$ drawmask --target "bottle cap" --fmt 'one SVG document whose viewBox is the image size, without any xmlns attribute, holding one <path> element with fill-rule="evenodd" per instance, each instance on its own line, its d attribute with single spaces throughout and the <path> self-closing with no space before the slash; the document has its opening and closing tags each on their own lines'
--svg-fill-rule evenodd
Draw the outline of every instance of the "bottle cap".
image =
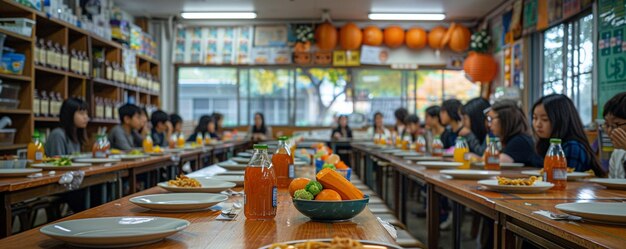
<svg viewBox="0 0 626 249">
<path fill-rule="evenodd" d="M 280 141 L 285 141 L 289 138 L 286 136 L 281 136 L 277 139 Z"/>
<path fill-rule="evenodd" d="M 557 143 L 555 144 L 561 144 L 561 139 L 559 138 L 551 138 L 550 141 L 551 144 Z"/>
<path fill-rule="evenodd" d="M 253 147 L 255 149 L 267 150 L 268 149 L 268 145 L 266 144 L 254 144 Z"/>
</svg>

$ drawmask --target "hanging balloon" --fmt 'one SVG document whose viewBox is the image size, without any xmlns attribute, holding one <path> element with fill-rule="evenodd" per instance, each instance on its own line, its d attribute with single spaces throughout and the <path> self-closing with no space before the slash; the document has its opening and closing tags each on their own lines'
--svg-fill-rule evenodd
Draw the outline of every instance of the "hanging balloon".
<svg viewBox="0 0 626 249">
<path fill-rule="evenodd" d="M 345 50 L 353 50 L 358 49 L 361 45 L 363 36 L 361 30 L 358 26 L 353 23 L 346 23 L 340 30 L 340 38 L 339 40 L 341 48 Z"/>
<path fill-rule="evenodd" d="M 317 45 L 320 50 L 332 50 L 336 47 L 337 43 L 337 30 L 330 22 L 326 22 L 319 25 L 318 26 L 315 31 L 315 40 Z"/>
<path fill-rule="evenodd" d="M 447 29 L 441 26 L 437 26 L 430 30 L 428 34 L 428 43 L 431 48 L 438 50 L 443 48 L 442 41 L 447 31 Z"/>
<path fill-rule="evenodd" d="M 383 33 L 378 27 L 374 26 L 367 26 L 363 31 L 363 44 L 371 46 L 378 46 L 382 44 L 383 42 Z"/>
<path fill-rule="evenodd" d="M 450 39 L 448 44 L 451 50 L 452 50 L 456 52 L 463 52 L 465 51 L 469 48 L 470 42 L 471 33 L 470 33 L 469 29 L 462 25 L 458 24 L 457 24 L 453 30 L 451 34 Z"/>
<path fill-rule="evenodd" d="M 452 22 L 450 26 L 445 33 L 445 34 L 440 44 L 441 48 L 445 48 L 445 46 L 447 46 L 451 38 L 452 34 L 452 33 L 456 28 L 457 27 L 456 23 Z"/>
<path fill-rule="evenodd" d="M 492 55 L 482 53 L 470 52 L 468 57 L 464 60 L 463 68 L 465 72 L 467 77 L 473 82 L 477 82 L 486 83 L 492 81 L 495 77 L 497 73 L 497 64 L 495 60 Z"/>
<path fill-rule="evenodd" d="M 384 41 L 385 45 L 391 48 L 395 48 L 400 46 L 404 43 L 404 39 L 405 35 L 404 31 L 401 27 L 397 26 L 390 26 L 384 29 Z"/>
<path fill-rule="evenodd" d="M 413 27 L 415 28 L 410 28 L 406 33 L 405 42 L 407 47 L 411 48 L 412 49 L 420 49 L 425 47 L 428 43 L 428 36 L 426 31 L 421 28 L 417 27 Z"/>
</svg>

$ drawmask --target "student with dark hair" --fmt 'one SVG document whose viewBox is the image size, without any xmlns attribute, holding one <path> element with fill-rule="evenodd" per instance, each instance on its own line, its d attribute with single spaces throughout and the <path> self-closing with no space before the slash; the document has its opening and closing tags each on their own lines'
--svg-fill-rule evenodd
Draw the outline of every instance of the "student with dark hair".
<svg viewBox="0 0 626 249">
<path fill-rule="evenodd" d="M 616 95 L 604 104 L 603 116 L 605 121 L 603 128 L 604 130 L 611 140 L 614 148 L 609 161 L 609 178 L 626 178 L 626 101 L 626 92 L 623 92 Z"/>
<path fill-rule="evenodd" d="M 597 176 L 604 176 L 605 172 L 603 171 L 595 154 L 588 143 L 581 120 L 574 104 L 567 96 L 560 94 L 551 94 L 541 98 L 532 106 L 532 122 L 534 133 L 539 139 L 536 144 L 536 150 L 540 156 L 545 155 L 550 147 L 550 138 L 558 138 L 562 140 L 562 146 L 567 162 L 567 166 L 574 169 L 579 172 L 583 172 L 592 169 Z"/>
<path fill-rule="evenodd" d="M 254 123 L 250 128 L 248 132 L 249 136 L 249 138 L 253 141 L 260 141 L 267 140 L 272 138 L 272 132 L 271 127 L 267 126 L 266 127 L 265 119 L 263 114 L 259 112 L 257 112 L 254 116 Z"/>
<path fill-rule="evenodd" d="M 469 127 L 464 127 L 462 122 L 461 109 L 462 105 L 460 101 L 455 99 L 450 99 L 443 102 L 440 111 L 440 120 L 442 125 L 446 127 L 445 131 L 441 134 L 441 140 L 443 144 L 444 149 L 447 149 L 455 145 L 456 140 L 459 135 L 464 136 L 470 133 Z"/>
<path fill-rule="evenodd" d="M 445 131 L 445 127 L 441 123 L 439 114 L 440 112 L 440 107 L 436 105 L 428 107 L 425 111 L 425 138 L 428 152 L 430 149 L 435 136 L 441 136 L 444 131 Z"/>
<path fill-rule="evenodd" d="M 534 146 L 535 143 L 530 135 L 530 129 L 528 121 L 522 109 L 518 107 L 516 102 L 504 100 L 495 103 L 490 109 L 487 114 L 487 119 L 491 132 L 500 139 L 502 147 L 500 155 L 500 163 L 523 163 L 528 166 L 543 167 L 543 159 L 537 153 Z"/>
<path fill-rule="evenodd" d="M 152 112 L 151 119 L 152 129 L 150 134 L 154 145 L 157 146 L 165 147 L 169 146 L 169 140 L 171 136 L 173 128 L 171 123 L 170 123 L 168 114 L 160 110 Z"/>
<path fill-rule="evenodd" d="M 132 133 L 135 132 L 141 128 L 143 124 L 141 118 L 141 114 L 142 110 L 137 106 L 133 104 L 126 104 L 118 108 L 120 120 L 120 124 L 116 125 L 110 130 L 108 138 L 110 142 L 113 149 L 126 150 L 130 150 L 136 147 L 140 146 L 140 144 L 135 144 Z"/>
<path fill-rule="evenodd" d="M 183 121 L 182 117 L 177 114 L 173 113 L 174 114 L 170 114 L 169 119 L 173 129 L 172 133 L 175 134 L 181 134 L 182 132 L 183 125 Z"/>
<path fill-rule="evenodd" d="M 215 129 L 214 133 L 216 134 L 219 139 L 222 139 L 224 135 L 224 130 L 223 125 L 224 119 L 224 115 L 220 113 L 214 112 L 212 115 L 215 125 Z"/>
<path fill-rule="evenodd" d="M 405 120 L 405 124 L 407 125 L 407 132 L 410 136 L 411 137 L 411 141 L 414 142 L 417 140 L 418 136 L 422 134 L 422 130 L 420 124 L 420 120 L 418 116 L 414 114 L 410 114 Z"/>
<path fill-rule="evenodd" d="M 394 111 L 394 115 L 396 120 L 396 123 L 392 131 L 393 132 L 398 136 L 403 137 L 406 133 L 406 126 L 405 121 L 407 116 L 409 115 L 407 110 L 404 108 L 399 108 Z"/>
<path fill-rule="evenodd" d="M 352 138 L 352 132 L 349 126 L 348 125 L 348 116 L 344 115 L 340 115 L 338 119 L 338 126 L 332 132 L 332 134 L 331 138 L 335 139 L 346 138 Z"/>
<path fill-rule="evenodd" d="M 60 112 L 60 127 L 54 129 L 49 135 L 45 147 L 45 151 L 46 155 L 51 156 L 69 155 L 81 152 L 81 146 L 85 144 L 87 140 L 86 127 L 89 121 L 88 110 L 88 104 L 79 98 L 69 98 L 63 102 Z"/>
<path fill-rule="evenodd" d="M 189 137 L 187 140 L 188 142 L 192 142 L 196 141 L 197 134 L 200 134 L 204 136 L 202 137 L 210 136 L 211 139 L 215 139 L 219 140 L 219 138 L 216 133 L 215 124 L 216 124 L 215 120 L 212 116 L 206 115 L 202 115 L 204 116 L 201 116 L 197 125 L 194 130 L 194 131 Z"/>
<path fill-rule="evenodd" d="M 470 133 L 463 136 L 468 143 L 470 152 L 478 155 L 482 155 L 486 148 L 485 139 L 488 133 L 488 129 L 485 122 L 486 118 L 484 111 L 490 107 L 489 103 L 486 99 L 478 97 L 480 98 L 475 98 L 467 102 L 461 109 L 463 126 L 470 128 Z"/>
<path fill-rule="evenodd" d="M 376 112 L 373 117 L 373 122 L 372 126 L 368 128 L 367 133 L 370 137 L 375 138 L 377 138 L 381 134 L 384 138 L 388 138 L 390 136 L 390 132 L 384 125 L 384 117 L 382 113 L 380 112 Z"/>
<path fill-rule="evenodd" d="M 139 107 L 141 111 L 140 116 L 141 128 L 137 129 L 138 130 L 133 130 L 132 134 L 134 143 L 137 147 L 143 144 L 143 139 L 150 133 L 151 129 L 151 125 L 149 121 L 149 116 L 147 111 L 145 107 Z"/>
</svg>

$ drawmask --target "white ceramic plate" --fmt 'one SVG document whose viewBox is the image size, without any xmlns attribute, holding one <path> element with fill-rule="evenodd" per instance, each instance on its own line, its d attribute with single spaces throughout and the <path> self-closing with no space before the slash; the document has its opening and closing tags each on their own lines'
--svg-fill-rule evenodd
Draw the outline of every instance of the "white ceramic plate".
<svg viewBox="0 0 626 249">
<path fill-rule="evenodd" d="M 503 168 L 516 168 L 522 167 L 526 166 L 522 163 L 500 163 L 500 167 Z M 484 167 L 484 162 L 475 162 L 471 164 L 477 167 Z"/>
<path fill-rule="evenodd" d="M 234 162 L 230 161 L 225 161 L 227 162 L 223 162 L 216 164 L 219 166 L 227 170 L 236 171 L 242 171 L 246 169 L 247 165 L 242 164 L 238 164 Z"/>
<path fill-rule="evenodd" d="M 224 172 L 220 172 L 214 174 L 216 175 L 241 175 L 241 176 L 245 175 L 245 171 L 226 171 Z"/>
<path fill-rule="evenodd" d="M 0 177 L 17 177 L 24 176 L 43 171 L 39 168 L 34 169 L 32 168 L 19 168 L 15 169 L 11 168 L 12 169 L 0 169 Z"/>
<path fill-rule="evenodd" d="M 452 153 L 445 153 L 444 152 L 443 157 L 453 157 L 454 154 Z"/>
<path fill-rule="evenodd" d="M 554 184 L 547 182 L 540 181 L 536 181 L 533 185 L 529 186 L 523 186 L 503 185 L 499 185 L 497 180 L 481 180 L 477 182 L 483 186 L 484 186 L 489 190 L 497 192 L 516 193 L 540 193 L 544 192 L 548 190 L 554 186 Z"/>
<path fill-rule="evenodd" d="M 146 195 L 134 197 L 129 200 L 132 203 L 145 208 L 160 211 L 188 211 L 206 209 L 215 205 L 228 199 L 228 196 L 220 194 L 202 193 L 170 193 L 168 194 L 160 194 Z"/>
<path fill-rule="evenodd" d="M 184 151 L 184 149 L 180 148 L 166 148 L 165 147 L 164 152 L 169 153 L 179 153 Z"/>
<path fill-rule="evenodd" d="M 236 157 L 232 157 L 234 158 L 229 159 L 237 163 L 241 164 L 245 164 L 249 163 L 250 159 L 251 158 Z"/>
<path fill-rule="evenodd" d="M 418 161 L 416 162 L 423 161 L 441 161 L 444 159 L 441 157 L 423 156 L 418 156 L 416 157 L 404 157 L 404 159 L 414 161 Z"/>
<path fill-rule="evenodd" d="M 73 161 L 77 163 L 82 163 L 99 164 L 114 163 L 119 162 L 122 160 L 119 158 L 112 157 L 108 158 L 74 158 Z"/>
<path fill-rule="evenodd" d="M 83 168 L 91 167 L 92 165 L 89 163 L 79 163 L 73 162 L 71 166 L 56 166 L 52 164 L 48 163 L 44 163 L 32 164 L 31 167 L 36 168 L 47 170 L 75 170 Z"/>
<path fill-rule="evenodd" d="M 364 249 L 399 249 L 402 247 L 381 242 L 364 240 L 358 240 L 358 242 L 362 244 Z M 292 246 L 294 245 L 302 243 L 309 241 L 330 243 L 333 239 L 311 239 L 309 240 L 297 240 L 291 241 L 281 242 L 278 244 L 283 244 L 291 246 L 291 247 L 288 248 L 296 248 Z M 265 246 L 258 248 L 260 249 L 271 249 L 271 245 L 267 245 Z"/>
<path fill-rule="evenodd" d="M 168 182 L 162 182 L 157 185 L 171 192 L 182 192 L 205 193 L 219 193 L 222 191 L 235 187 L 236 185 L 235 183 L 217 180 L 208 179 L 202 178 L 193 178 L 200 182 L 201 186 L 196 188 L 192 187 L 183 187 L 169 186 Z"/>
<path fill-rule="evenodd" d="M 237 154 L 238 157 L 249 158 L 251 158 L 253 154 L 248 152 L 241 152 Z"/>
<path fill-rule="evenodd" d="M 151 152 L 146 154 L 149 154 L 147 155 L 154 156 L 162 156 L 166 154 L 165 152 Z"/>
<path fill-rule="evenodd" d="M 456 179 L 480 180 L 484 179 L 488 179 L 500 175 L 499 171 L 476 170 L 452 169 L 454 170 L 441 170 L 440 173 L 443 174 L 448 175 Z"/>
<path fill-rule="evenodd" d="M 149 158 L 149 155 L 145 154 L 140 154 L 142 155 L 121 155 L 113 156 L 114 158 L 118 158 L 124 161 L 129 161 L 142 159 Z"/>
<path fill-rule="evenodd" d="M 462 163 L 456 162 L 452 162 L 434 161 L 421 161 L 417 162 L 418 167 L 419 166 L 423 166 L 427 168 L 457 168 L 463 165 Z"/>
<path fill-rule="evenodd" d="M 295 161 L 294 164 L 294 166 L 306 166 L 307 164 L 307 162 L 303 161 Z"/>
<path fill-rule="evenodd" d="M 571 181 L 584 178 L 592 176 L 587 173 L 581 172 L 570 172 L 572 173 L 567 173 L 567 179 Z M 542 174 L 540 174 L 540 170 L 529 170 L 525 171 L 521 171 L 522 174 L 534 176 L 542 176 Z"/>
<path fill-rule="evenodd" d="M 142 245 L 157 242 L 173 234 L 183 230 L 191 223 L 181 219 L 154 217 L 108 217 L 106 218 L 97 218 L 81 219 L 64 221 L 44 226 L 39 230 L 43 234 L 76 246 L 101 248 L 110 247 L 126 247 Z"/>
<path fill-rule="evenodd" d="M 384 153 L 391 154 L 395 153 L 404 152 L 403 150 L 399 149 L 384 149 L 379 152 Z"/>
<path fill-rule="evenodd" d="M 395 156 L 402 157 L 416 157 L 421 156 L 424 154 L 413 151 L 402 151 L 400 152 L 391 153 Z"/>
<path fill-rule="evenodd" d="M 626 190 L 626 179 L 620 179 L 600 178 L 592 178 L 594 179 L 589 179 L 589 181 L 606 187 L 612 189 Z"/>
<path fill-rule="evenodd" d="M 206 179 L 211 179 L 230 182 L 237 184 L 237 186 L 243 186 L 244 182 L 244 175 L 217 175 L 215 176 L 209 177 Z"/>
<path fill-rule="evenodd" d="M 582 217 L 584 219 L 595 221 L 613 223 L 626 223 L 626 203 L 618 202 L 585 202 L 583 203 L 565 203 L 556 205 L 555 208 L 565 213 L 573 215 Z"/>
</svg>

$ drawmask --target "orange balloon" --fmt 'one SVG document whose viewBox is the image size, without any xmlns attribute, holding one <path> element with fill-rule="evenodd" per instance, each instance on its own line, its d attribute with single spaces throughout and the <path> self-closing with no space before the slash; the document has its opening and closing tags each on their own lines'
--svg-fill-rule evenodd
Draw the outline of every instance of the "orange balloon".
<svg viewBox="0 0 626 249">
<path fill-rule="evenodd" d="M 477 82 L 486 83 L 491 81 L 496 77 L 498 65 L 492 55 L 480 53 L 470 52 L 469 56 L 465 60 L 463 66 L 465 72 L 469 79 L 473 82 Z"/>
<path fill-rule="evenodd" d="M 315 33 L 315 37 L 316 43 L 319 49 L 324 50 L 332 50 L 336 47 L 337 43 L 337 30 L 330 22 L 326 22 L 321 24 L 316 28 Z"/>
<path fill-rule="evenodd" d="M 374 26 L 367 26 L 363 31 L 363 44 L 371 46 L 378 46 L 382 44 L 383 42 L 383 32 L 378 27 Z"/>
<path fill-rule="evenodd" d="M 384 29 L 384 41 L 385 45 L 391 48 L 395 48 L 401 46 L 404 42 L 405 33 L 403 29 L 401 27 L 397 26 L 391 26 Z"/>
<path fill-rule="evenodd" d="M 453 22 L 447 30 L 440 44 L 441 48 L 444 48 L 449 42 L 451 38 L 452 34 L 452 33 L 456 28 L 456 23 Z"/>
<path fill-rule="evenodd" d="M 432 28 L 428 34 L 428 43 L 431 48 L 436 49 L 441 49 L 445 46 L 442 45 L 442 41 L 447 31 L 447 29 L 441 26 L 436 26 L 438 27 Z"/>
<path fill-rule="evenodd" d="M 361 30 L 356 24 L 352 23 L 346 23 L 340 30 L 340 40 L 339 38 L 341 48 L 347 50 L 353 50 L 358 49 L 361 45 L 363 36 Z"/>
<path fill-rule="evenodd" d="M 450 49 L 456 52 L 462 52 L 468 49 L 470 44 L 471 34 L 469 30 L 469 29 L 462 25 L 456 25 L 456 27 L 453 31 L 448 45 L 449 45 Z"/>
<path fill-rule="evenodd" d="M 421 28 L 417 27 L 415 28 L 410 28 L 406 33 L 405 42 L 407 47 L 411 48 L 412 49 L 419 49 L 423 48 L 427 45 L 428 41 L 428 36 L 426 31 Z"/>
</svg>

